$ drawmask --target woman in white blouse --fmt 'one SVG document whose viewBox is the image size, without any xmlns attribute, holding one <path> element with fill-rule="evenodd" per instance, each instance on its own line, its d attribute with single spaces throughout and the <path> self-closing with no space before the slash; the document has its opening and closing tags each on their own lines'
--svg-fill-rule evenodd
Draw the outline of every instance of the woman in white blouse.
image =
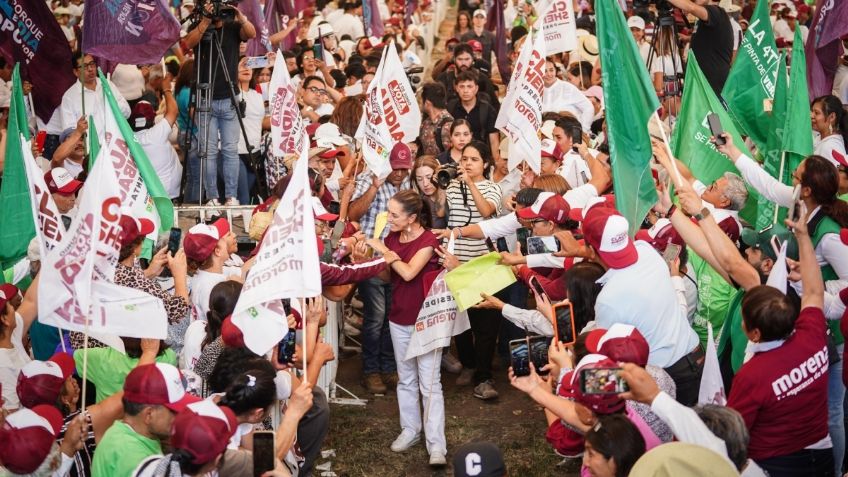
<svg viewBox="0 0 848 477">
<path fill-rule="evenodd" d="M 844 157 L 846 153 L 845 143 L 848 132 L 848 116 L 843 109 L 841 102 L 836 96 L 826 95 L 815 99 L 811 106 L 811 120 L 814 133 L 814 154 L 822 156 L 839 168 L 840 164 L 832 152 L 836 151 Z"/>
</svg>

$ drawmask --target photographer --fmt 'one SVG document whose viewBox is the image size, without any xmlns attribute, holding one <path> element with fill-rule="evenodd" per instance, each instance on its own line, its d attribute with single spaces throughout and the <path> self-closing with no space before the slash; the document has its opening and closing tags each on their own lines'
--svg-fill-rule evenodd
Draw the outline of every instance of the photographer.
<svg viewBox="0 0 848 477">
<path fill-rule="evenodd" d="M 220 194 L 217 188 L 217 170 L 218 142 L 220 136 L 226 205 L 238 205 L 237 194 L 239 171 L 238 142 L 241 133 L 236 109 L 233 103 L 233 98 L 239 60 L 239 44 L 256 36 L 256 30 L 249 20 L 233 5 L 221 5 L 220 0 L 209 0 L 203 7 L 204 16 L 191 29 L 184 39 L 187 48 L 196 48 L 195 55 L 200 73 L 199 83 L 211 83 L 211 107 L 209 113 L 201 113 L 198 119 L 200 150 L 207 151 L 204 167 L 204 185 L 209 205 L 220 205 L 218 198 Z M 209 41 L 216 41 L 219 47 L 202 48 L 198 46 L 211 26 L 215 34 Z M 213 65 L 211 78 L 207 77 L 209 64 Z"/>
<path fill-rule="evenodd" d="M 686 14 L 691 14 L 698 18 L 691 40 L 691 48 L 696 56 L 705 76 L 716 94 L 720 96 L 729 72 L 733 53 L 733 29 L 727 12 L 720 7 L 718 1 L 709 0 L 667 0 L 670 4 L 680 9 Z"/>
</svg>

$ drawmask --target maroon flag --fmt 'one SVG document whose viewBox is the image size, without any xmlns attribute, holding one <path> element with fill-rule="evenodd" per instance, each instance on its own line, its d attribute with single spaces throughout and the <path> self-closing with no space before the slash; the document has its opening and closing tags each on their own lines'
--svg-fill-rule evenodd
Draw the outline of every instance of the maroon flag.
<svg viewBox="0 0 848 477">
<path fill-rule="evenodd" d="M 9 64 L 20 62 L 23 78 L 31 82 L 33 86 L 35 112 L 45 123 L 49 121 L 53 112 L 59 105 L 64 92 L 76 81 L 72 67 L 72 52 L 64 34 L 52 13 L 45 2 L 29 0 L 0 0 L 0 53 Z"/>
<path fill-rule="evenodd" d="M 511 77 L 511 68 L 509 60 L 506 37 L 505 22 L 503 14 L 504 8 L 504 4 L 503 0 L 495 0 L 490 9 L 487 16 L 488 20 L 486 28 L 490 31 L 495 30 L 495 38 L 494 51 L 496 56 L 499 73 L 504 85 L 508 85 Z"/>
<path fill-rule="evenodd" d="M 246 52 L 247 56 L 261 56 L 272 50 L 269 38 L 270 34 L 263 15 L 262 10 L 258 0 L 243 0 L 237 5 L 240 11 L 255 28 L 256 34 L 254 38 L 248 40 Z"/>
<path fill-rule="evenodd" d="M 840 38 L 848 33 L 848 1 L 842 0 L 818 0 L 805 49 L 807 60 L 807 77 L 810 99 L 825 95 L 831 94 L 834 78 L 843 49 Z"/>
<path fill-rule="evenodd" d="M 85 3 L 83 41 L 82 50 L 86 53 L 114 63 L 133 64 L 150 64 L 159 63 L 167 50 L 180 40 L 180 24 L 169 10 L 165 0 L 140 0 L 129 2 L 117 2 L 109 0 L 90 0 Z"/>
<path fill-rule="evenodd" d="M 381 18 L 376 0 L 363 0 L 362 3 L 364 24 L 366 36 L 374 36 L 379 38 L 383 36 L 385 32 L 385 29 Z"/>
</svg>

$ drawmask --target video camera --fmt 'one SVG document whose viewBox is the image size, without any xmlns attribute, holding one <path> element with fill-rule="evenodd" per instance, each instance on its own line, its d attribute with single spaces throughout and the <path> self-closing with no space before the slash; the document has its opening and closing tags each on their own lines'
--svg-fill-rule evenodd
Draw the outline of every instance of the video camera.
<svg viewBox="0 0 848 477">
<path fill-rule="evenodd" d="M 227 7 L 237 7 L 240 0 L 199 0 L 194 11 L 199 13 L 201 15 L 214 20 L 231 21 L 235 19 L 235 10 Z M 207 4 L 211 5 L 211 11 L 207 13 L 206 8 Z"/>
<path fill-rule="evenodd" d="M 404 70 L 413 91 L 417 91 L 419 87 L 422 80 L 421 76 L 425 68 L 418 66 L 410 66 Z"/>
<path fill-rule="evenodd" d="M 667 0 L 633 0 L 633 7 L 635 12 L 643 11 L 647 11 L 649 6 L 653 3 L 655 5 L 659 18 L 671 17 L 674 6 Z"/>
<path fill-rule="evenodd" d="M 457 177 L 457 166 L 454 164 L 448 164 L 450 165 L 445 165 L 440 168 L 436 176 L 435 181 L 437 186 L 442 189 L 447 189 L 451 181 Z"/>
</svg>

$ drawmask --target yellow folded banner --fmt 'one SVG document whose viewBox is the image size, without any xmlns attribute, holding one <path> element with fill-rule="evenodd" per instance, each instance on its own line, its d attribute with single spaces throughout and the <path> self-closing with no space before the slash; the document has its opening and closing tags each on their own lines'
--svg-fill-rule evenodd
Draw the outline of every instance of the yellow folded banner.
<svg viewBox="0 0 848 477">
<path fill-rule="evenodd" d="M 379 240 L 387 224 L 388 212 L 384 211 L 378 214 L 375 218 L 375 225 L 373 238 Z"/>
<path fill-rule="evenodd" d="M 492 295 L 505 288 L 515 282 L 516 278 L 510 266 L 498 264 L 500 253 L 492 252 L 476 258 L 445 274 L 445 282 L 456 300 L 459 311 L 463 311 L 482 301 L 481 293 Z"/>
</svg>

